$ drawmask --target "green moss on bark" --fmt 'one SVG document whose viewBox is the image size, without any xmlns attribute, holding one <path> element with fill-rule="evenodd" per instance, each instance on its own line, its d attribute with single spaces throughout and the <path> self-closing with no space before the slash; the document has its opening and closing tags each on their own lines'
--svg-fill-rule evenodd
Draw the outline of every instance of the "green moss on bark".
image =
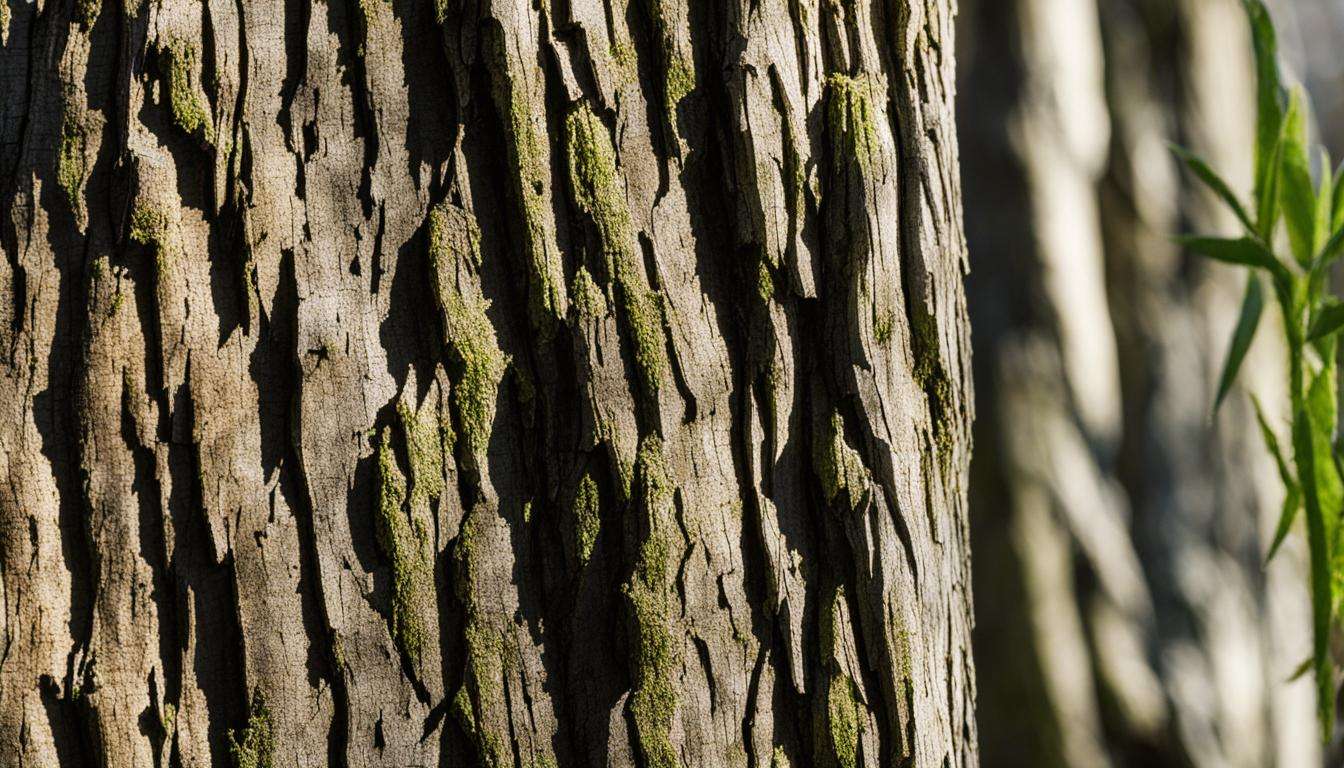
<svg viewBox="0 0 1344 768">
<path fill-rule="evenodd" d="M 591 557 L 600 529 L 600 496 L 598 487 L 590 474 L 585 474 L 579 483 L 572 506 L 575 520 L 575 549 L 580 566 L 586 565 Z"/>
<path fill-rule="evenodd" d="M 524 218 L 524 251 L 528 259 L 529 277 L 529 307 L 533 324 L 544 334 L 548 334 L 554 321 L 564 319 L 568 302 L 560 251 L 556 241 L 548 191 L 551 179 L 550 149 L 544 134 L 545 106 L 539 94 L 534 97 L 521 81 L 507 52 L 503 32 L 492 31 L 486 38 L 487 51 L 493 60 L 496 77 L 492 93 L 496 106 L 504 121 L 507 162 L 514 172 L 509 185 Z M 543 133 L 539 135 L 537 124 L 543 125 Z"/>
<path fill-rule="evenodd" d="M 625 591 L 631 605 L 635 628 L 634 688 L 629 705 L 634 720 L 644 764 L 650 768 L 675 768 L 680 765 L 671 737 L 671 727 L 679 702 L 679 693 L 674 681 L 679 658 L 672 630 L 675 613 L 673 586 L 674 570 L 671 552 L 671 509 L 673 488 L 665 465 L 662 441 L 651 434 L 643 439 L 637 452 L 635 467 L 635 501 L 647 534 L 639 549 L 633 576 Z"/>
<path fill-rule="evenodd" d="M 463 608 L 465 628 L 466 668 L 463 687 L 459 690 L 452 705 L 455 714 L 475 744 L 481 764 L 487 768 L 501 768 L 512 764 L 512 755 L 504 740 L 497 732 L 486 726 L 485 712 L 490 706 L 503 707 L 502 681 L 512 662 L 510 650 L 495 620 L 478 601 L 482 598 L 480 581 L 475 570 L 480 566 L 484 516 L 491 511 L 485 505 L 478 505 L 467 514 L 463 522 L 456 549 L 458 567 L 457 594 Z"/>
<path fill-rule="evenodd" d="M 155 259 L 155 265 L 160 275 L 164 274 L 169 266 L 169 254 L 170 250 L 168 213 L 158 208 L 142 202 L 133 209 L 130 223 L 129 236 L 132 242 L 150 247 L 153 251 Z"/>
<path fill-rule="evenodd" d="M 62 121 L 62 137 L 58 153 L 57 172 L 57 180 L 77 218 L 82 218 L 83 207 L 82 192 L 87 170 L 86 155 L 87 131 L 75 111 L 74 106 L 67 104 Z"/>
<path fill-rule="evenodd" d="M 874 91 L 882 92 L 874 85 L 872 76 L 866 75 L 855 77 L 835 73 L 826 79 L 826 103 L 827 129 L 830 134 L 834 165 L 841 168 L 853 160 L 864 172 L 871 168 L 873 159 L 879 151 L 875 120 L 876 114 L 872 100 Z"/>
<path fill-rule="evenodd" d="M 507 358 L 499 348 L 496 335 L 486 312 L 490 304 L 458 266 L 465 264 L 479 265 L 479 232 L 465 212 L 451 218 L 445 203 L 431 209 L 428 229 L 435 293 L 439 300 L 446 340 L 457 367 L 450 398 L 458 423 L 458 430 L 474 460 L 482 461 L 488 445 L 495 414 L 498 388 L 507 369 Z M 448 276 L 458 274 L 456 282 Z"/>
<path fill-rule="evenodd" d="M 432 590 L 432 578 L 429 565 L 424 555 L 425 533 L 418 524 L 414 526 L 407 518 L 405 481 L 397 465 L 391 442 L 391 428 L 383 428 L 377 453 L 377 501 L 375 528 L 378 544 L 390 563 L 392 580 L 391 633 L 400 650 L 417 664 L 428 639 L 420 608 L 428 603 L 426 590 Z"/>
<path fill-rule="evenodd" d="M 622 40 L 612 45 L 609 52 L 617 74 L 618 85 L 623 86 L 638 82 L 638 63 L 634 47 L 629 40 Z"/>
<path fill-rule="evenodd" d="M 261 690 L 257 689 L 253 693 L 247 725 L 241 731 L 235 730 L 229 735 L 229 751 L 236 768 L 273 768 L 275 761 L 276 737 L 271 714 Z"/>
<path fill-rule="evenodd" d="M 844 422 L 838 412 L 834 412 L 813 440 L 814 468 L 820 480 L 826 500 L 831 503 L 842 501 L 849 510 L 855 510 L 869 491 L 870 475 L 857 451 L 850 447 L 844 436 Z"/>
<path fill-rule="evenodd" d="M 826 688 L 825 723 L 815 730 L 819 751 L 828 758 L 823 763 L 833 762 L 840 768 L 855 768 L 859 765 L 858 754 L 859 739 L 867 721 L 867 709 L 859 697 L 856 684 L 841 668 L 839 661 L 844 655 L 844 639 L 840 634 L 846 630 L 843 623 L 845 599 L 844 586 L 838 586 L 829 601 L 823 606 L 820 617 L 819 637 Z"/>
<path fill-rule="evenodd" d="M 572 284 L 571 295 L 574 306 L 580 317 L 591 319 L 599 319 L 606 316 L 608 309 L 606 296 L 593 280 L 591 275 L 585 267 L 581 265 L 577 269 Z"/>
<path fill-rule="evenodd" d="M 614 150 L 604 125 L 586 104 L 581 103 L 567 118 L 568 157 L 573 196 L 578 204 L 592 219 L 601 242 L 606 267 L 616 282 L 616 297 L 621 318 L 630 336 L 636 367 L 646 392 L 657 392 L 667 366 L 666 341 L 664 336 L 662 303 L 658 294 L 650 288 L 634 243 L 634 235 L 628 207 L 618 181 Z"/>
<path fill-rule="evenodd" d="M 830 679 L 827 705 L 830 743 L 836 762 L 842 768 L 855 768 L 858 764 L 858 746 L 860 733 L 863 727 L 862 713 L 864 708 L 855 693 L 853 683 L 847 676 L 837 675 Z"/>
<path fill-rule="evenodd" d="M 405 443 L 411 478 L 410 499 L 413 507 L 441 497 L 445 486 L 445 450 L 451 450 L 451 442 L 445 446 L 442 425 L 436 413 L 430 413 L 428 407 L 419 412 L 403 401 L 398 404 L 398 415 Z"/>
<path fill-rule="evenodd" d="M 194 136 L 209 144 L 213 144 L 215 137 L 210 115 L 196 79 L 197 54 L 194 44 L 178 40 L 171 40 L 165 48 L 163 54 L 165 58 L 169 103 L 175 125 L 188 135 Z"/>
</svg>

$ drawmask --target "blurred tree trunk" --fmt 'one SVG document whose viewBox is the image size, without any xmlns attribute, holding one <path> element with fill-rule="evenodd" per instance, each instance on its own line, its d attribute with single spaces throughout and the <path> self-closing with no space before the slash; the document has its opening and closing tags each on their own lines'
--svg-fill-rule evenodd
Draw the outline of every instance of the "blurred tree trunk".
<svg viewBox="0 0 1344 768">
<path fill-rule="evenodd" d="M 975 766 L 966 494 L 971 412 L 960 193 L 953 114 L 952 8 L 949 0 L 568 2 L 413 0 L 109 3 L 6 0 L 0 6 L 0 286 L 4 300 L 0 437 L 0 766 L 244 766 Z"/>
<path fill-rule="evenodd" d="M 1176 168 L 1165 142 L 1191 144 L 1248 190 L 1251 118 L 1249 40 L 1241 10 L 1234 0 L 1100 0 L 1094 3 L 1017 0 L 967 7 L 962 28 L 970 63 L 961 82 L 966 178 L 967 228 L 974 267 L 969 285 L 981 402 L 972 498 L 983 758 L 987 765 L 1310 765 L 1318 761 L 1310 686 L 1284 682 L 1308 651 L 1305 594 L 1292 550 L 1264 571 L 1262 557 L 1282 497 L 1244 394 L 1232 396 L 1215 422 L 1207 415 L 1243 287 L 1234 273 L 1188 262 L 1167 236 L 1186 229 L 1234 231 Z M 1242 379 L 1277 404 L 1282 357 L 1272 326 L 1262 332 Z"/>
</svg>

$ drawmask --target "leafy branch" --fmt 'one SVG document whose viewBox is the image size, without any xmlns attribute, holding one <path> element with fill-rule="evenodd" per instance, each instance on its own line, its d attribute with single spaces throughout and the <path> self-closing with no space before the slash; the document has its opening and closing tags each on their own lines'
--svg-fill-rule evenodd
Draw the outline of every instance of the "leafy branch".
<svg viewBox="0 0 1344 768">
<path fill-rule="evenodd" d="M 1214 410 L 1220 408 L 1244 360 L 1265 307 L 1264 280 L 1268 280 L 1282 317 L 1289 358 L 1289 386 L 1291 421 L 1291 454 L 1285 452 L 1259 401 L 1254 402 L 1261 431 L 1285 487 L 1285 499 L 1268 557 L 1273 558 L 1301 509 L 1305 516 L 1313 622 L 1313 658 L 1309 661 L 1317 682 L 1318 710 L 1323 738 L 1330 739 L 1334 718 L 1335 668 L 1329 649 L 1329 635 L 1344 596 L 1344 550 L 1339 539 L 1344 490 L 1335 439 L 1338 430 L 1337 393 L 1337 344 L 1344 322 L 1344 304 L 1327 292 L 1328 269 L 1344 251 L 1344 165 L 1331 175 L 1329 154 L 1320 148 L 1319 179 L 1314 181 L 1306 135 L 1307 100 L 1300 85 L 1287 92 L 1279 79 L 1275 30 L 1262 0 L 1242 0 L 1251 25 L 1256 63 L 1257 84 L 1253 198 L 1248 207 L 1207 163 L 1184 148 L 1172 147 L 1179 158 L 1234 214 L 1245 231 L 1237 238 L 1191 236 L 1178 239 L 1185 247 L 1210 259 L 1248 268 L 1245 293 L 1215 397 Z M 1279 220 L 1283 221 L 1289 257 L 1281 258 L 1274 251 Z"/>
</svg>

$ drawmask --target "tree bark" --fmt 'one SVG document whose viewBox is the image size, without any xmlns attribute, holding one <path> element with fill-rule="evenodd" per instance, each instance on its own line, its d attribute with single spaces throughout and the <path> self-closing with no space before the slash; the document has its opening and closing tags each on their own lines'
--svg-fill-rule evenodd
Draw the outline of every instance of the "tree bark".
<svg viewBox="0 0 1344 768">
<path fill-rule="evenodd" d="M 983 712 L 1012 711 L 1014 717 L 982 721 L 986 765 L 1298 766 L 1320 763 L 1309 682 L 1286 682 L 1310 649 L 1305 583 L 1295 538 L 1268 568 L 1263 560 L 1283 495 L 1242 386 L 1211 420 L 1213 396 L 1245 283 L 1233 270 L 1190 261 L 1169 239 L 1176 231 L 1235 232 L 1236 227 L 1177 166 L 1166 141 L 1192 146 L 1245 193 L 1250 189 L 1252 94 L 1249 36 L 1239 4 L 1228 0 L 1107 0 L 1068 4 L 1046 0 L 984 1 L 966 14 L 973 50 L 965 81 L 966 174 L 995 182 L 968 186 L 967 221 L 974 269 L 969 286 L 982 402 L 972 498 L 980 666 L 1004 672 L 981 683 Z M 1277 327 L 1262 327 L 1240 380 L 1244 388 L 1259 392 L 1278 428 L 1285 356 Z"/>
<path fill-rule="evenodd" d="M 966 491 L 972 409 L 953 89 L 952 0 L 548 2 L 436 0 L 19 2 L 0 3 L 0 288 L 4 293 L 0 438 L 0 765 L 125 766 L 972 766 L 976 764 Z"/>
</svg>

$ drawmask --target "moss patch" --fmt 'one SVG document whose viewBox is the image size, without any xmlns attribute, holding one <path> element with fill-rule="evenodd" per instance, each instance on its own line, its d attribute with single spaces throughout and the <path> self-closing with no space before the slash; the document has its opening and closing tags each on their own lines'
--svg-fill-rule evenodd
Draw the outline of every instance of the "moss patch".
<svg viewBox="0 0 1344 768">
<path fill-rule="evenodd" d="M 638 64 L 634 47 L 629 40 L 622 40 L 612 45 L 609 52 L 616 72 L 617 86 L 622 86 L 632 84 L 638 81 Z"/>
<path fill-rule="evenodd" d="M 840 74 L 833 74 L 826 79 L 826 103 L 827 127 L 830 137 L 834 164 L 841 168 L 851 160 L 856 161 L 862 170 L 868 170 L 878 150 L 878 143 L 872 94 L 875 89 L 871 76 L 852 77 Z"/>
<path fill-rule="evenodd" d="M 855 768 L 858 764 L 858 751 L 859 737 L 865 726 L 867 709 L 860 699 L 854 682 L 840 667 L 839 660 L 844 654 L 844 643 L 841 633 L 845 631 L 842 620 L 845 601 L 844 586 L 839 586 L 821 612 L 820 621 L 820 642 L 823 666 L 826 676 L 826 724 L 816 732 L 822 754 L 829 754 L 840 768 Z"/>
<path fill-rule="evenodd" d="M 953 417 L 954 401 L 952 387 L 942 363 L 936 326 L 934 320 L 921 313 L 916 315 L 913 325 L 914 335 L 912 346 L 915 358 L 914 377 L 917 384 L 924 390 L 927 400 L 935 447 L 941 465 L 945 471 L 951 458 L 953 446 L 953 434 L 949 421 Z"/>
<path fill-rule="evenodd" d="M 672 54 L 668 56 L 666 87 L 669 110 L 675 110 L 682 100 L 695 89 L 695 74 L 692 66 L 687 58 L 679 54 Z"/>
<path fill-rule="evenodd" d="M 869 491 L 870 476 L 859 454 L 845 441 L 843 420 L 838 412 L 834 412 L 813 440 L 814 468 L 821 482 L 826 501 L 834 504 L 843 493 L 843 500 L 849 510 L 855 510 Z"/>
<path fill-rule="evenodd" d="M 452 390 L 452 400 L 465 443 L 474 456 L 482 457 L 487 449 L 496 409 L 498 387 L 507 367 L 506 358 L 498 346 L 494 330 L 486 314 L 490 302 L 478 295 L 451 293 L 445 307 L 450 345 L 461 366 L 461 371 Z"/>
<path fill-rule="evenodd" d="M 512 663 L 512 655 L 504 634 L 497 626 L 497 618 L 489 614 L 478 602 L 482 590 L 477 572 L 485 515 L 492 512 L 485 505 L 478 505 L 466 514 L 455 550 L 460 577 L 457 581 L 458 597 L 463 607 L 465 623 L 466 669 L 463 686 L 455 696 L 452 706 L 454 713 L 476 745 L 480 762 L 487 768 L 501 768 L 511 764 L 512 757 L 505 741 L 498 732 L 488 726 L 487 710 L 503 706 L 502 681 Z"/>
<path fill-rule="evenodd" d="M 671 725 L 680 700 L 674 677 L 679 660 L 672 629 L 675 613 L 673 564 L 671 560 L 672 486 L 664 461 L 662 441 L 652 434 L 643 439 L 637 453 L 635 465 L 635 502 L 648 532 L 639 549 L 632 579 L 625 590 L 632 609 L 635 626 L 634 688 L 629 704 L 634 720 L 644 764 L 650 768 L 675 768 L 680 765 L 671 738 Z"/>
<path fill-rule="evenodd" d="M 73 106 L 67 104 L 62 123 L 62 136 L 57 159 L 57 180 L 77 218 L 82 218 L 83 205 L 82 191 L 87 171 L 86 152 L 87 133 Z"/>
<path fill-rule="evenodd" d="M 138 203 L 132 213 L 129 232 L 129 237 L 132 242 L 151 247 L 155 257 L 155 265 L 160 275 L 164 274 L 169 266 L 169 221 L 167 213 L 162 210 L 144 203 Z"/>
<path fill-rule="evenodd" d="M 608 309 L 606 298 L 602 291 L 593 280 L 591 275 L 585 267 L 581 265 L 577 268 L 572 284 L 571 293 L 574 306 L 580 317 L 591 319 L 599 319 L 606 316 Z"/>
<path fill-rule="evenodd" d="M 432 272 L 443 318 L 445 338 L 457 366 L 450 398 L 458 421 L 459 431 L 473 459 L 481 461 L 488 446 L 495 415 L 498 387 L 507 369 L 507 358 L 499 348 L 496 335 L 486 313 L 490 304 L 458 267 L 463 263 L 479 263 L 479 237 L 469 217 L 458 211 L 459 226 L 453 228 L 447 208 L 441 205 L 431 210 L 429 224 L 429 249 L 434 268 Z M 448 277 L 455 273 L 460 275 L 456 283 Z"/>
<path fill-rule="evenodd" d="M 426 590 L 432 590 L 430 568 L 423 553 L 426 533 L 419 524 L 412 526 L 403 507 L 406 499 L 405 482 L 398 467 L 390 441 L 392 434 L 390 428 L 383 428 L 377 453 L 377 500 L 375 527 L 378 544 L 390 562 L 392 579 L 391 633 L 400 650 L 418 664 L 428 637 L 419 608 L 428 602 Z"/>
<path fill-rule="evenodd" d="M 174 122 L 183 132 L 201 139 L 208 144 L 213 144 L 215 136 L 209 113 L 196 80 L 197 53 L 193 44 L 175 39 L 166 46 L 163 53 L 166 65 L 169 102 Z"/>
<path fill-rule="evenodd" d="M 253 693 L 247 725 L 241 731 L 235 730 L 229 736 L 229 750 L 236 768 L 273 768 L 275 761 L 276 735 L 274 731 L 271 713 L 261 692 L 258 688 Z"/>
<path fill-rule="evenodd" d="M 511 185 L 524 219 L 526 231 L 524 246 L 530 273 L 529 305 L 535 326 L 546 329 L 550 320 L 562 319 L 567 307 L 563 268 L 550 213 L 548 189 L 551 177 L 550 150 L 544 136 L 538 136 L 536 116 L 543 116 L 540 122 L 544 125 L 545 107 L 538 96 L 535 104 L 530 94 L 523 88 L 507 53 L 501 34 L 493 32 L 487 39 L 487 47 L 495 61 L 497 77 L 492 92 L 497 108 L 504 118 L 508 162 L 515 172 Z"/>
<path fill-rule="evenodd" d="M 418 412 L 411 407 L 409 403 L 403 401 L 398 404 L 397 412 L 404 439 L 411 476 L 410 502 L 414 508 L 441 496 L 445 487 L 445 450 L 451 450 L 451 443 L 445 446 L 441 422 L 427 405 Z"/>
<path fill-rule="evenodd" d="M 585 474 L 579 483 L 572 506 L 575 519 L 575 549 L 580 566 L 586 565 L 591 557 L 600 529 L 600 497 L 598 487 L 590 474 Z"/>
<path fill-rule="evenodd" d="M 838 675 L 830 678 L 827 705 L 830 741 L 835 759 L 840 768 L 855 768 L 858 764 L 858 748 L 859 736 L 864 724 L 861 719 L 862 705 L 855 694 L 853 682 L 846 676 Z"/>
<path fill-rule="evenodd" d="M 621 318 L 631 338 L 636 367 L 646 392 L 656 393 L 667 366 L 666 343 L 663 330 L 663 312 L 660 297 L 650 288 L 636 249 L 629 210 L 619 185 L 614 150 L 604 125 L 585 103 L 580 103 L 567 118 L 567 149 L 573 196 L 581 208 L 591 217 L 601 242 L 606 269 L 615 278 L 617 303 Z"/>
<path fill-rule="evenodd" d="M 143 245 L 161 246 L 166 239 L 168 224 L 167 214 L 146 204 L 140 204 L 133 210 L 129 235 L 133 242 Z"/>
</svg>

